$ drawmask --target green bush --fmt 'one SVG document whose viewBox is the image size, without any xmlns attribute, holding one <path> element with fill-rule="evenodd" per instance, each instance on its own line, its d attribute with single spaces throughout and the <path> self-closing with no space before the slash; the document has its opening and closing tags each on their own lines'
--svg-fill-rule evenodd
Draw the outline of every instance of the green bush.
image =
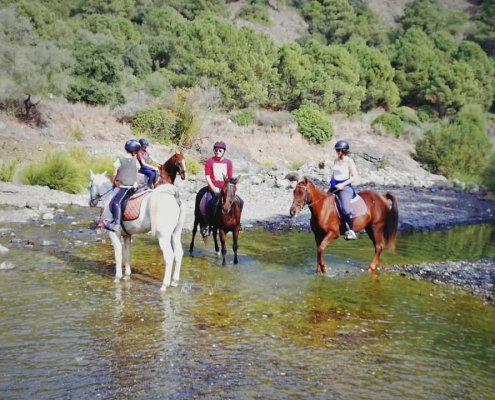
<svg viewBox="0 0 495 400">
<path fill-rule="evenodd" d="M 314 105 L 303 105 L 292 113 L 297 123 L 299 132 L 309 141 L 311 142 L 320 144 L 329 141 L 332 137 L 334 132 L 333 127 L 324 113 Z"/>
<path fill-rule="evenodd" d="M 420 122 L 426 122 L 434 118 L 435 117 L 435 113 L 433 109 L 430 105 L 422 105 L 416 109 L 417 116 Z"/>
<path fill-rule="evenodd" d="M 85 150 L 81 148 L 72 148 L 67 151 L 59 151 L 48 154 L 44 160 L 38 163 L 32 164 L 25 168 L 22 174 L 22 180 L 23 184 L 46 186 L 52 189 L 72 193 L 78 193 L 87 186 L 89 178 L 89 171 L 91 170 L 96 173 L 106 172 L 111 175 L 114 171 L 113 160 L 103 157 L 90 157 Z"/>
<path fill-rule="evenodd" d="M 398 107 L 392 111 L 392 115 L 393 114 L 399 117 L 402 122 L 407 125 L 414 125 L 416 126 L 420 125 L 420 121 L 417 115 L 415 110 L 409 107 L 403 106 L 402 107 Z"/>
<path fill-rule="evenodd" d="M 203 168 L 199 162 L 199 161 L 186 155 L 186 165 L 188 174 L 195 175 L 203 170 Z"/>
<path fill-rule="evenodd" d="M 495 193 L 495 152 L 493 152 L 487 164 L 487 165 L 482 174 L 482 182 L 490 191 Z"/>
<path fill-rule="evenodd" d="M 426 166 L 431 172 L 441 174 L 449 178 L 470 179 L 480 182 L 480 171 L 484 171 L 487 166 L 492 147 L 487 136 L 485 118 L 480 106 L 470 106 L 464 108 L 452 122 L 442 122 L 426 133 L 422 140 L 416 142 L 416 153 L 415 158 Z"/>
<path fill-rule="evenodd" d="M 154 106 L 138 112 L 132 122 L 131 129 L 136 136 L 147 136 L 152 138 L 161 143 L 168 144 L 175 143 L 175 132 L 174 130 L 176 119 L 172 112 Z"/>
<path fill-rule="evenodd" d="M 0 169 L 0 180 L 4 182 L 10 182 L 14 179 L 15 170 L 19 164 L 19 160 L 18 159 L 14 159 L 9 162 L 7 162 L 3 163 Z"/>
<path fill-rule="evenodd" d="M 231 120 L 235 123 L 240 126 L 247 126 L 255 123 L 255 111 L 252 109 L 241 109 L 231 117 Z"/>
<path fill-rule="evenodd" d="M 28 166 L 23 173 L 23 180 L 24 184 L 46 186 L 52 189 L 59 190 L 74 194 L 80 192 L 83 187 L 80 181 L 80 175 L 79 166 L 65 153 L 61 153 L 50 154 L 43 163 Z"/>
<path fill-rule="evenodd" d="M 391 113 L 384 113 L 373 120 L 371 124 L 372 128 L 378 129 L 380 125 L 388 134 L 393 134 L 398 138 L 404 129 L 404 125 L 401 120 L 398 116 Z"/>
</svg>

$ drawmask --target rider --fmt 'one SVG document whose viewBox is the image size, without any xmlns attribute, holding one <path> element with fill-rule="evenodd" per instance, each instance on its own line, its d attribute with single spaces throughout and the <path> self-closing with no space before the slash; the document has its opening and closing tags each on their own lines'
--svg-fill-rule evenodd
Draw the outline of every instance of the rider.
<svg viewBox="0 0 495 400">
<path fill-rule="evenodd" d="M 340 140 L 336 142 L 334 149 L 337 153 L 337 157 L 334 162 L 332 175 L 330 182 L 330 192 L 335 193 L 338 197 L 340 201 L 343 213 L 343 217 L 348 226 L 348 230 L 346 231 L 344 236 L 346 240 L 356 240 L 356 235 L 353 229 L 353 224 L 351 208 L 351 200 L 355 195 L 355 190 L 351 184 L 359 179 L 355 163 L 348 155 L 350 147 L 348 142 L 344 140 Z"/>
<path fill-rule="evenodd" d="M 114 178 L 114 185 L 120 189 L 117 192 L 110 201 L 110 208 L 113 218 L 111 222 L 105 224 L 105 229 L 113 231 L 116 231 L 120 224 L 121 212 L 121 205 L 124 200 L 134 193 L 138 183 L 138 172 L 140 165 L 136 158 L 136 156 L 141 149 L 141 146 L 139 142 L 131 139 L 126 142 L 124 147 L 127 153 L 116 160 L 114 164 L 115 168 Z"/>
<path fill-rule="evenodd" d="M 214 155 L 206 160 L 204 170 L 208 189 L 205 194 L 202 201 L 206 204 L 206 207 L 200 207 L 206 226 L 201 226 L 200 230 L 201 236 L 206 236 L 209 223 L 208 216 L 212 214 L 217 203 L 222 188 L 224 184 L 224 175 L 228 178 L 232 178 L 233 172 L 233 165 L 231 160 L 224 157 L 226 150 L 226 144 L 222 141 L 216 141 L 213 147 Z"/>
<path fill-rule="evenodd" d="M 139 140 L 141 148 L 136 157 L 141 167 L 138 172 L 144 174 L 147 178 L 147 185 L 151 188 L 153 188 L 153 185 L 156 179 L 158 168 L 150 164 L 153 162 L 159 164 L 156 160 L 153 159 L 151 155 L 147 150 L 150 145 L 149 141 L 143 138 Z"/>
</svg>

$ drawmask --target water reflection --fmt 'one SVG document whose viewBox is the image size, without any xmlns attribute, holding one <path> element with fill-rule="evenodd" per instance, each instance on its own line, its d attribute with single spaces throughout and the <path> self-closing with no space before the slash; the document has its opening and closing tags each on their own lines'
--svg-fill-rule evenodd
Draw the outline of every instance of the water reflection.
<svg viewBox="0 0 495 400">
<path fill-rule="evenodd" d="M 371 275 L 361 270 L 373 250 L 366 240 L 351 245 L 344 242 L 330 246 L 327 256 L 332 267 L 330 276 L 315 276 L 315 252 L 312 235 L 299 233 L 278 235 L 255 231 L 242 234 L 240 241 L 241 263 L 224 267 L 209 247 L 200 248 L 196 256 L 184 258 L 180 287 L 159 292 L 163 274 L 162 258 L 155 239 L 150 237 L 137 238 L 133 245 L 133 274 L 130 281 L 113 282 L 113 255 L 109 244 L 98 243 L 62 254 L 58 250 L 27 253 L 25 249 L 13 250 L 9 258 L 17 267 L 0 273 L 0 398 L 240 398 L 403 399 L 488 398 L 495 392 L 495 309 L 472 297 L 446 287 L 385 274 Z M 404 238 L 395 258 L 437 256 L 437 249 L 443 246 L 451 254 L 458 255 L 454 233 Z M 484 228 L 471 231 L 472 238 L 457 240 L 462 251 L 491 252 L 493 245 L 470 245 L 473 240 L 488 240 L 494 232 Z"/>
</svg>

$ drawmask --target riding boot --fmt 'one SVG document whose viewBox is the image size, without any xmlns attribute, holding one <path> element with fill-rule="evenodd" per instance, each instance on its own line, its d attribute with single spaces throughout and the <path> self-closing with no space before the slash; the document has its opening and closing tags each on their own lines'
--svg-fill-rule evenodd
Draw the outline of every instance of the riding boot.
<svg viewBox="0 0 495 400">
<path fill-rule="evenodd" d="M 347 240 L 355 240 L 358 238 L 357 237 L 353 229 L 353 223 L 352 214 L 346 214 L 344 217 L 346 225 L 347 225 L 348 229 L 345 233 L 344 235 L 344 239 Z"/>
<path fill-rule="evenodd" d="M 120 224 L 121 207 L 117 204 L 111 204 L 110 208 L 113 216 L 113 220 L 105 225 L 105 229 L 115 232 L 118 228 Z"/>
</svg>

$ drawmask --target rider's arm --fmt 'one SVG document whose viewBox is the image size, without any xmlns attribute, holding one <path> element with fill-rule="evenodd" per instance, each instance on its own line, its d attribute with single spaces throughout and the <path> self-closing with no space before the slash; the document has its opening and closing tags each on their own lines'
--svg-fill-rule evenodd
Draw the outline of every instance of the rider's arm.
<svg viewBox="0 0 495 400">
<path fill-rule="evenodd" d="M 349 170 L 349 179 L 348 179 L 342 183 L 343 186 L 347 186 L 358 181 L 359 177 L 355 163 L 351 158 L 347 158 L 347 162 Z"/>
<path fill-rule="evenodd" d="M 219 192 L 219 188 L 216 187 L 213 183 L 211 179 L 210 175 L 206 175 L 206 179 L 208 186 L 213 192 L 217 193 Z"/>
</svg>

